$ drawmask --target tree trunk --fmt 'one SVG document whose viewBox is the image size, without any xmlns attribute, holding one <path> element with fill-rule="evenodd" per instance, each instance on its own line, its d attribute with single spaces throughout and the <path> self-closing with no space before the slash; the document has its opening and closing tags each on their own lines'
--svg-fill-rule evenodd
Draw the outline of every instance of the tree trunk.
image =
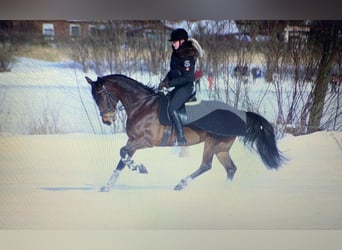
<svg viewBox="0 0 342 250">
<path fill-rule="evenodd" d="M 336 43 L 338 34 L 338 30 L 336 26 L 332 23 L 324 23 L 323 26 L 324 31 L 322 35 L 322 55 L 319 66 L 317 78 L 314 87 L 312 95 L 312 108 L 310 112 L 308 127 L 308 133 L 311 133 L 320 130 L 320 125 L 321 119 L 323 115 L 325 97 L 328 90 L 329 78 L 329 74 L 332 68 L 334 54 L 336 47 Z"/>
</svg>

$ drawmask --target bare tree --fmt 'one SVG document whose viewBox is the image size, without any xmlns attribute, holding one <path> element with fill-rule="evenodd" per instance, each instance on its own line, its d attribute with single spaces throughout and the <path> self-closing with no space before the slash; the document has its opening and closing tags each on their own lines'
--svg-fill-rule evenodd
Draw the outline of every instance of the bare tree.
<svg viewBox="0 0 342 250">
<path fill-rule="evenodd" d="M 63 132 L 59 123 L 59 113 L 56 107 L 52 107 L 49 99 L 47 90 L 46 89 L 45 97 L 41 100 L 40 109 L 38 112 L 33 108 L 27 110 L 25 122 L 26 126 L 25 127 L 26 133 L 31 134 L 55 134 Z M 26 105 L 32 107 L 35 105 Z"/>
<path fill-rule="evenodd" d="M 18 45 L 16 39 L 16 35 L 10 28 L 11 23 L 12 22 L 3 20 L 4 21 L 0 21 L 0 72 L 10 71 L 12 67 L 16 60 L 15 61 L 14 53 L 17 49 Z"/>
<path fill-rule="evenodd" d="M 263 106 L 263 101 L 273 87 L 277 106 L 275 104 L 276 116 L 275 122 L 283 131 L 289 123 L 296 128 L 296 134 L 301 134 L 323 126 L 328 126 L 334 118 L 323 120 L 324 124 L 314 125 L 319 119 L 321 123 L 322 116 L 327 117 L 324 113 L 328 106 L 336 108 L 334 114 L 339 114 L 339 104 L 333 103 L 334 98 L 327 98 L 328 78 L 336 52 L 336 41 L 340 31 L 335 22 L 311 22 L 312 34 L 320 34 L 309 38 L 305 35 L 299 35 L 299 39 L 286 42 L 283 34 L 288 26 L 304 26 L 309 24 L 305 21 L 250 21 L 240 22 L 240 32 L 232 34 L 228 32 L 233 29 L 234 22 L 229 20 L 203 21 L 197 26 L 192 25 L 192 21 L 185 22 L 205 50 L 205 56 L 200 59 L 200 65 L 206 79 L 210 71 L 214 75 L 215 83 L 212 90 L 207 96 L 211 99 L 221 100 L 236 107 L 258 112 Z M 150 21 L 109 21 L 99 37 L 93 37 L 82 52 L 89 51 L 87 60 L 92 63 L 96 73 L 101 74 L 109 69 L 110 73 L 131 73 L 139 71 L 162 76 L 168 67 L 169 49 L 166 41 L 169 34 L 167 30 L 157 27 L 160 21 Z M 252 96 L 249 76 L 239 75 L 232 77 L 232 70 L 236 65 L 249 66 L 256 63 L 266 68 L 265 79 L 271 84 L 258 97 Z M 121 130 L 125 126 L 117 124 L 117 129 Z M 261 35 L 267 39 L 261 40 L 256 39 Z M 125 117 L 123 116 L 119 119 L 124 123 Z M 209 21 L 212 31 L 208 32 Z M 197 30 L 191 30 L 194 26 Z"/>
<path fill-rule="evenodd" d="M 308 128 L 308 132 L 314 132 L 321 129 L 321 120 L 323 115 L 324 105 L 324 101 L 327 93 L 329 80 L 329 73 L 331 72 L 333 61 L 334 55 L 337 49 L 337 41 L 340 33 L 342 29 L 342 22 L 338 21 L 320 21 L 313 23 L 312 28 L 313 32 L 311 37 L 313 42 L 320 50 L 320 61 L 318 69 L 317 78 L 315 82 L 314 87 L 312 94 L 312 106 L 310 110 L 310 114 Z"/>
<path fill-rule="evenodd" d="M 80 37 L 78 38 L 74 38 L 66 40 L 65 41 L 68 46 L 69 50 L 69 55 L 74 62 L 76 63 L 80 63 L 82 67 L 83 72 L 87 73 L 89 69 L 88 60 L 89 62 L 90 57 L 90 53 L 89 49 L 90 39 L 87 37 Z"/>
</svg>

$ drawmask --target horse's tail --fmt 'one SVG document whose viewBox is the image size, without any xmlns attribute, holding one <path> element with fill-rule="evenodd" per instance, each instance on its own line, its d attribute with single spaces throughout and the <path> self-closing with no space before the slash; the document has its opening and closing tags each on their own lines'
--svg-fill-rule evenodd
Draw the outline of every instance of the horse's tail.
<svg viewBox="0 0 342 250">
<path fill-rule="evenodd" d="M 266 119 L 259 115 L 255 113 L 251 112 L 246 112 L 247 124 L 247 133 L 243 140 L 244 144 L 250 145 L 253 149 L 257 151 L 266 167 L 270 169 L 277 169 L 281 165 L 285 158 L 278 149 L 277 147 L 275 135 L 273 127 Z"/>
</svg>

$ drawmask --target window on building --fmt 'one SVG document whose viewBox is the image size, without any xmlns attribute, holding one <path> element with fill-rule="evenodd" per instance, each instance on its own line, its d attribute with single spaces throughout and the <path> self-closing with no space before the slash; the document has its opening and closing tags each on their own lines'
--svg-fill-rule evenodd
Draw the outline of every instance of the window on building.
<svg viewBox="0 0 342 250">
<path fill-rule="evenodd" d="M 42 28 L 42 30 L 43 36 L 49 39 L 53 39 L 54 33 L 54 25 L 51 23 L 43 23 Z"/>
<path fill-rule="evenodd" d="M 95 37 L 101 36 L 101 34 L 105 32 L 106 28 L 105 25 L 101 24 L 93 25 L 95 24 L 89 24 L 89 35 Z"/>
<path fill-rule="evenodd" d="M 88 27 L 89 31 L 89 33 L 91 36 L 95 36 L 96 34 L 96 30 L 97 30 L 95 25 L 90 24 Z"/>
<path fill-rule="evenodd" d="M 78 24 L 70 24 L 70 36 L 72 37 L 76 37 L 81 36 L 81 26 Z"/>
</svg>

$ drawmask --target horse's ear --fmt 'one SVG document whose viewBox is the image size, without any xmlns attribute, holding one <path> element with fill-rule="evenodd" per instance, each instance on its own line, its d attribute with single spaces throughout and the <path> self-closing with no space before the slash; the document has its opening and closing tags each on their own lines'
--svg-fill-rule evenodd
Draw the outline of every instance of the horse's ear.
<svg viewBox="0 0 342 250">
<path fill-rule="evenodd" d="M 91 84 L 94 82 L 89 78 L 87 76 L 85 77 L 88 83 Z"/>
</svg>

